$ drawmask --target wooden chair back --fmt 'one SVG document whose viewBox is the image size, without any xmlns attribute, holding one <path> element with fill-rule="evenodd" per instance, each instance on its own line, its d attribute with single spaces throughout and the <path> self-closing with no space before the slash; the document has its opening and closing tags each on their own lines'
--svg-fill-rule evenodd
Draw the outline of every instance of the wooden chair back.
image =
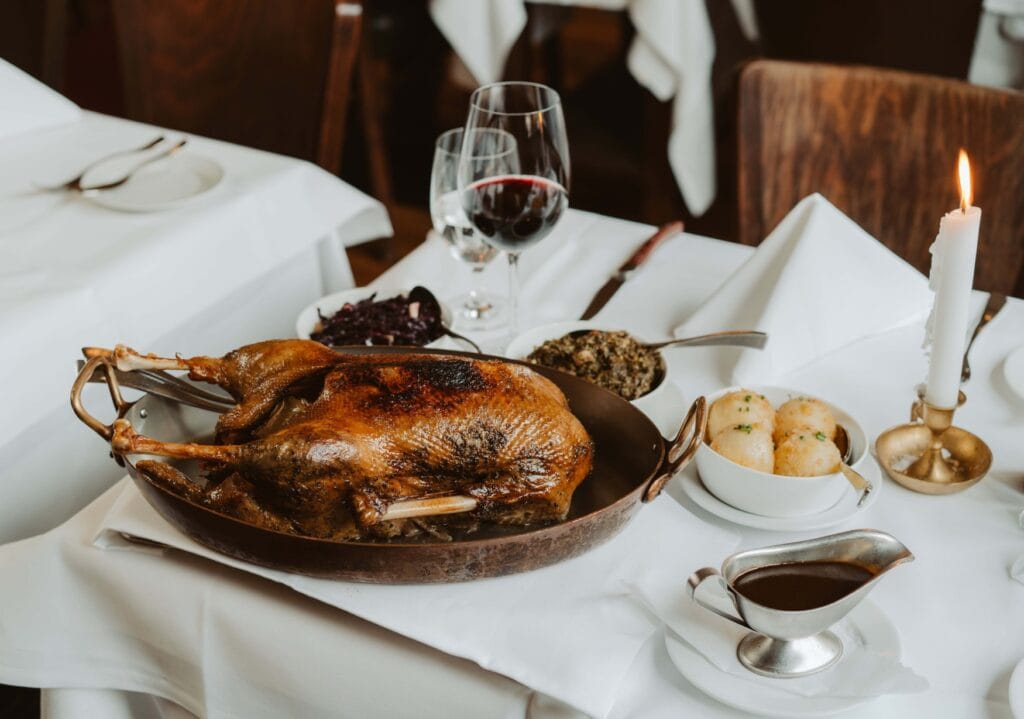
<svg viewBox="0 0 1024 719">
<path fill-rule="evenodd" d="M 865 67 L 849 67 L 757 60 L 743 69 L 740 81 L 739 134 L 739 232 L 741 243 L 757 245 L 800 199 L 818 191 L 866 230 L 926 274 L 930 265 L 929 248 L 937 233 L 940 216 L 959 205 L 955 171 L 958 148 L 964 147 L 970 155 L 974 185 L 974 202 L 983 212 L 974 286 L 1024 296 L 1024 94 L 970 85 L 961 81 Z"/>
<path fill-rule="evenodd" d="M 362 8 L 358 0 L 160 0 L 113 0 L 127 110 L 133 119 L 307 159 L 332 172 L 339 170 L 354 65 L 357 57 Z"/>
</svg>

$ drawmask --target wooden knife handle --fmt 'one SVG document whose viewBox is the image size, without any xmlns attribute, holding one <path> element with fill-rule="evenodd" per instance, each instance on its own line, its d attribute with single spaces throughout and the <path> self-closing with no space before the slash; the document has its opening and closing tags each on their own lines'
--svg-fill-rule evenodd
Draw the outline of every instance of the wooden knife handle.
<svg viewBox="0 0 1024 719">
<path fill-rule="evenodd" d="M 635 269 L 645 262 L 649 256 L 662 241 L 671 236 L 683 232 L 685 224 L 681 221 L 676 221 L 664 225 L 651 237 L 642 244 L 619 270 L 625 272 Z"/>
</svg>

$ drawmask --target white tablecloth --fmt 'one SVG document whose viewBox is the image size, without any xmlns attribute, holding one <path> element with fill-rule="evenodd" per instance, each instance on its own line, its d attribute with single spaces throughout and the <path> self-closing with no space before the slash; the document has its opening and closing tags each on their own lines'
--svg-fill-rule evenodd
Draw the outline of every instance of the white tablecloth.
<svg viewBox="0 0 1024 719">
<path fill-rule="evenodd" d="M 198 137 L 190 138 L 186 152 L 211 158 L 225 169 L 224 181 L 207 196 L 174 210 L 151 213 L 122 213 L 103 208 L 81 197 L 35 191 L 32 183 L 71 177 L 90 160 L 115 150 L 139 146 L 161 132 L 157 128 L 87 112 L 80 121 L 0 141 L 0 369 L 4 400 L 0 409 L 0 542 L 48 529 L 72 514 L 116 479 L 109 467 L 83 466 L 73 479 L 49 466 L 56 447 L 69 450 L 90 433 L 67 412 L 68 394 L 82 346 L 123 342 L 156 351 L 224 351 L 256 330 L 268 336 L 291 334 L 297 303 L 309 303 L 325 291 L 352 285 L 344 246 L 391 233 L 388 217 L 379 203 L 308 162 Z M 110 405 L 102 390 L 89 392 L 90 406 L 102 409 Z"/>
<path fill-rule="evenodd" d="M 559 716 L 544 699 L 512 681 L 433 651 L 246 574 L 183 555 L 157 556 L 147 552 L 101 550 L 92 546 L 92 536 L 111 497 L 107 497 L 51 534 L 0 549 L 0 606 L 14 597 L 39 599 L 39 615 L 9 627 L 0 612 L 0 681 L 59 687 L 39 647 L 62 647 L 60 656 L 89 670 L 89 632 L 116 632 L 130 652 L 126 667 L 102 667 L 103 678 L 90 686 L 148 691 L 181 700 L 181 687 L 163 687 L 151 672 L 181 660 L 166 617 L 154 616 L 145 598 L 165 593 L 181 606 L 181 616 L 203 623 L 209 641 L 203 649 L 238 667 L 236 681 L 248 717 L 261 715 L 258 697 L 272 697 L 272 705 L 308 716 Z M 931 682 L 926 694 L 884 697 L 846 715 L 852 717 L 1008 717 L 1006 681 L 1012 668 L 1024 655 L 1024 586 L 1010 579 L 1007 568 L 1024 549 L 1024 535 L 1016 520 L 1022 506 L 1024 402 L 1010 394 L 1001 375 L 1003 358 L 1024 340 L 1024 303 L 1013 299 L 975 343 L 967 403 L 957 416 L 957 423 L 981 435 L 994 449 L 995 463 L 989 477 L 966 493 L 942 498 L 913 494 L 889 481 L 876 505 L 834 531 L 866 525 L 894 533 L 918 558 L 882 581 L 871 597 L 900 629 L 904 662 Z M 871 437 L 906 418 L 913 386 L 923 378 L 922 327 L 907 327 L 845 349 L 787 376 L 784 384 L 828 397 L 855 414 Z M 688 235 L 669 241 L 615 297 L 597 319 L 665 337 L 747 256 L 749 248 Z M 523 290 L 535 322 L 557 312 L 571 318 L 587 304 L 589 294 L 652 228 L 572 211 L 551 238 L 566 247 L 530 271 Z M 744 716 L 701 695 L 674 671 L 658 633 L 653 633 L 621 683 L 610 717 Z M 453 261 L 442 244 L 430 241 L 389 271 L 380 282 L 398 285 L 444 277 L 446 293 L 464 291 L 470 272 Z M 686 398 L 726 384 L 718 349 L 677 350 L 672 374 Z M 64 601 L 95 605 L 95 624 L 84 628 L 58 623 Z M 778 533 L 741 529 L 741 547 L 761 546 L 823 533 Z M 223 687 L 224 677 L 204 677 L 202 665 L 182 668 L 198 678 L 188 705 L 202 707 L 202 686 Z M 335 682 L 333 708 L 301 704 L 323 680 Z M 267 616 L 266 624 L 239 626 L 231 609 L 238 601 Z M 672 484 L 662 501 L 681 501 L 697 523 L 721 521 L 692 506 Z M 170 561 L 188 578 L 170 582 L 162 566 Z M 497 263 L 487 274 L 500 290 L 504 277 Z M 680 582 L 691 567 L 669 567 Z M 705 564 L 716 565 L 723 557 L 707 556 Z M 100 700 L 96 692 L 84 692 L 86 701 Z M 95 437 L 87 450 L 97 452 Z"/>
<path fill-rule="evenodd" d="M 669 161 L 683 197 L 691 212 L 698 216 L 705 212 L 716 195 L 713 104 L 711 90 L 711 68 L 715 53 L 714 38 L 703 0 L 536 0 L 550 4 L 575 5 L 628 11 L 637 33 L 627 60 L 630 71 L 638 81 L 661 101 L 673 100 L 673 125 L 668 146 Z M 526 23 L 525 0 L 431 0 L 429 10 L 437 26 L 478 82 L 484 84 L 500 80 L 508 54 Z"/>
</svg>

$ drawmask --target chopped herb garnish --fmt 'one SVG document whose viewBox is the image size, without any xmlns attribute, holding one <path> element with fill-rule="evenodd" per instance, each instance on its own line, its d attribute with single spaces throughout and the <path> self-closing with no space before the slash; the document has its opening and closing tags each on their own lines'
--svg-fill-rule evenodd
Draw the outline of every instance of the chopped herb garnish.
<svg viewBox="0 0 1024 719">
<path fill-rule="evenodd" d="M 747 434 L 750 434 L 753 428 L 751 424 L 740 424 L 735 426 L 735 430 L 741 431 Z"/>
<path fill-rule="evenodd" d="M 751 401 L 752 397 L 752 396 L 748 394 L 748 395 L 745 396 L 744 401 L 749 403 Z"/>
<path fill-rule="evenodd" d="M 819 431 L 813 436 L 820 441 L 825 441 L 827 438 L 825 434 Z"/>
</svg>

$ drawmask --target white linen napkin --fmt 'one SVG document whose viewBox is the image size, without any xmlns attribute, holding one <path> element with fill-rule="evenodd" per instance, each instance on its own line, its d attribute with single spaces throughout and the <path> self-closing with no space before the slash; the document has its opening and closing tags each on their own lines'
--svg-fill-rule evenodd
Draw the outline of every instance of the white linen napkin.
<svg viewBox="0 0 1024 719">
<path fill-rule="evenodd" d="M 744 668 L 737 659 L 736 648 L 739 642 L 749 631 L 702 608 L 688 598 L 683 588 L 666 584 L 658 578 L 651 578 L 631 587 L 637 599 L 665 624 L 668 630 L 681 639 L 718 669 L 731 675 L 771 688 L 806 697 L 874 697 L 886 694 L 923 692 L 929 687 L 928 681 L 901 663 L 899 659 L 868 645 L 864 636 L 849 615 L 831 629 L 843 643 L 844 655 L 834 667 L 809 676 L 782 680 L 759 676 Z"/>
<path fill-rule="evenodd" d="M 702 523 L 668 496 L 650 504 L 613 540 L 575 559 L 531 572 L 458 584 L 392 586 L 360 584 L 314 578 L 277 571 L 235 560 L 199 545 L 168 524 L 130 484 L 105 519 L 96 538 L 97 547 L 137 549 L 118 534 L 124 532 L 277 581 L 311 597 L 450 654 L 466 658 L 595 716 L 604 716 L 613 706 L 617 686 L 644 642 L 656 628 L 649 615 L 631 599 L 625 584 L 640 574 L 663 574 L 677 582 L 702 556 L 729 554 L 739 539 L 734 533 Z"/>
<path fill-rule="evenodd" d="M 12 64 L 0 59 L 0 139 L 73 122 L 79 119 L 81 112 L 77 105 L 38 81 Z"/>
<path fill-rule="evenodd" d="M 714 34 L 705 4 L 702 0 L 635 0 L 630 3 L 629 13 L 637 34 L 626 60 L 631 74 L 661 101 L 673 100 L 673 116 L 668 148 L 669 161 L 687 207 L 694 216 L 702 216 L 715 198 L 716 186 L 714 130 L 711 72 L 716 50 Z"/>
<path fill-rule="evenodd" d="M 769 340 L 765 350 L 734 352 L 738 358 L 731 373 L 734 383 L 772 382 L 820 357 L 857 341 L 923 319 L 934 300 L 926 278 L 863 230 L 817 192 L 802 200 L 777 226 L 743 265 L 688 319 L 674 331 L 677 337 L 734 329 L 756 329 L 768 332 Z"/>
</svg>

